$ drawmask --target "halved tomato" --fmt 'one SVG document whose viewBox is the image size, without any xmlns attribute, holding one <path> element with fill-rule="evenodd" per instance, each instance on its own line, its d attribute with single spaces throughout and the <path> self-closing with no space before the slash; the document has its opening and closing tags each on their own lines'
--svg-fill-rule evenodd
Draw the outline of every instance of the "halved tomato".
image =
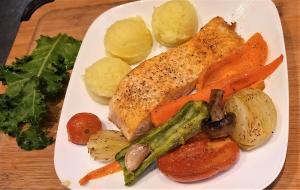
<svg viewBox="0 0 300 190">
<path fill-rule="evenodd" d="M 214 140 L 210 140 L 201 134 L 200 134 L 190 140 L 185 144 L 173 151 L 159 158 L 157 163 L 159 170 L 172 180 L 180 182 L 191 182 L 206 179 L 211 177 L 215 175 L 228 169 L 234 165 L 238 159 L 239 155 L 239 149 L 237 144 L 229 138 L 220 139 Z"/>
</svg>

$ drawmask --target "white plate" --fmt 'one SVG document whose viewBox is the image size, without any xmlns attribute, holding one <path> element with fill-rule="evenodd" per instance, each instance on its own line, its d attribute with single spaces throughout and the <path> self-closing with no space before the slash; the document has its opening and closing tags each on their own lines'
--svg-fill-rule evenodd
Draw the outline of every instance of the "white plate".
<svg viewBox="0 0 300 190">
<path fill-rule="evenodd" d="M 282 53 L 284 56 L 284 62 L 271 77 L 266 80 L 266 92 L 270 95 L 274 102 L 278 113 L 277 129 L 269 141 L 261 147 L 253 151 L 247 152 L 241 152 L 240 158 L 237 164 L 229 170 L 208 180 L 202 181 L 196 183 L 186 184 L 177 183 L 168 179 L 160 172 L 156 169 L 148 173 L 130 188 L 145 189 L 179 189 L 220 188 L 224 189 L 239 188 L 250 188 L 254 189 L 267 187 L 277 177 L 283 166 L 285 159 L 288 141 L 289 115 L 289 105 L 288 84 L 287 65 L 284 41 L 280 19 L 276 8 L 271 0 L 195 0 L 193 2 L 197 10 L 199 18 L 199 26 L 216 16 L 221 16 L 228 21 L 237 21 L 237 32 L 246 40 L 256 32 L 260 32 L 268 43 L 269 49 L 268 63 Z M 149 28 L 151 29 L 151 17 L 154 7 L 163 3 L 163 0 L 145 0 L 125 4 L 111 9 L 99 16 L 92 24 L 86 34 L 80 49 L 68 87 L 60 119 L 55 148 L 55 167 L 58 177 L 62 182 L 68 180 L 71 188 L 77 189 L 82 188 L 117 189 L 125 188 L 123 178 L 122 172 L 117 173 L 98 180 L 93 180 L 85 186 L 80 186 L 78 180 L 88 172 L 103 165 L 102 163 L 92 160 L 89 155 L 86 147 L 75 145 L 69 142 L 67 135 L 66 124 L 70 117 L 79 112 L 92 112 L 100 117 L 106 129 L 117 129 L 107 118 L 108 114 L 108 107 L 96 103 L 88 95 L 83 82 L 82 77 L 86 68 L 97 60 L 105 55 L 103 40 L 106 29 L 117 20 L 138 15 L 143 17 Z M 155 43 L 150 57 L 165 50 L 166 49 Z"/>
</svg>

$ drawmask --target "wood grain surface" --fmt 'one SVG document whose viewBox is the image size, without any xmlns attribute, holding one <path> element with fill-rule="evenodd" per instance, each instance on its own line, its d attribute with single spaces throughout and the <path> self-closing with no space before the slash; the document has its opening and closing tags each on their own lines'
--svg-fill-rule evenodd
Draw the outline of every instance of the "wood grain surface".
<svg viewBox="0 0 300 190">
<path fill-rule="evenodd" d="M 79 39 L 82 39 L 88 27 L 96 17 L 106 10 L 114 6 L 131 1 L 131 0 L 55 0 L 55 3 L 48 4 L 35 12 L 30 20 L 21 24 L 16 40 L 6 63 L 11 63 L 15 57 L 19 57 L 28 54 L 35 45 L 34 41 L 40 34 L 47 35 L 54 35 L 61 32 L 67 33 Z M 290 100 L 290 112 L 289 141 L 287 157 L 283 170 L 276 180 L 267 189 L 300 189 L 300 162 L 299 158 L 300 154 L 300 105 L 299 101 L 300 87 L 300 0 L 273 0 L 280 14 L 283 28 L 287 53 L 289 78 Z M 18 148 L 16 144 L 15 139 L 1 133 L 0 136 L 0 189 L 67 189 L 60 182 L 55 173 L 53 160 L 54 148 L 54 144 L 43 150 L 27 152 Z M 45 124 L 53 127 L 53 133 L 55 133 L 63 100 L 56 102 L 52 102 L 50 106 L 50 116 Z"/>
</svg>

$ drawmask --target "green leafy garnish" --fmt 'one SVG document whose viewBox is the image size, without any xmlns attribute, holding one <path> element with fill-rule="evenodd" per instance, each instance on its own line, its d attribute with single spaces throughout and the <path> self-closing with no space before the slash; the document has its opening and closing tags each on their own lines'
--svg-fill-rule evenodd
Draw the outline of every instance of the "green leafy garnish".
<svg viewBox="0 0 300 190">
<path fill-rule="evenodd" d="M 67 71 L 73 67 L 81 42 L 64 34 L 60 34 L 52 38 L 43 36 L 37 41 L 37 46 L 33 51 L 31 55 L 18 59 L 10 66 L 0 66 L 0 79 L 2 83 L 7 85 L 7 89 L 5 94 L 0 95 L 0 130 L 12 136 L 16 136 L 17 144 L 23 149 L 28 150 L 45 148 L 45 147 L 53 142 L 52 137 L 47 136 L 47 130 L 39 124 L 47 111 L 47 100 L 60 94 L 63 90 L 69 75 Z"/>
</svg>

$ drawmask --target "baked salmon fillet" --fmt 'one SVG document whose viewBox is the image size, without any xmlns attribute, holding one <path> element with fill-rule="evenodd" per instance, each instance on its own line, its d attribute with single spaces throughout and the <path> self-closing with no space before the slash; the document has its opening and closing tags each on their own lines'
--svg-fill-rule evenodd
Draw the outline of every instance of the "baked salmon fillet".
<svg viewBox="0 0 300 190">
<path fill-rule="evenodd" d="M 244 43 L 243 39 L 234 31 L 234 26 L 227 23 L 220 17 L 215 17 L 210 21 L 189 41 L 175 48 L 169 50 L 143 62 L 129 73 L 120 83 L 116 92 L 112 98 L 109 104 L 110 111 L 109 118 L 113 123 L 117 125 L 129 141 L 134 140 L 141 135 L 145 134 L 152 126 L 150 118 L 150 112 L 159 105 L 165 102 L 190 93 L 195 87 L 196 82 L 199 76 L 207 69 L 210 64 L 219 60 L 230 52 L 234 51 Z"/>
</svg>

